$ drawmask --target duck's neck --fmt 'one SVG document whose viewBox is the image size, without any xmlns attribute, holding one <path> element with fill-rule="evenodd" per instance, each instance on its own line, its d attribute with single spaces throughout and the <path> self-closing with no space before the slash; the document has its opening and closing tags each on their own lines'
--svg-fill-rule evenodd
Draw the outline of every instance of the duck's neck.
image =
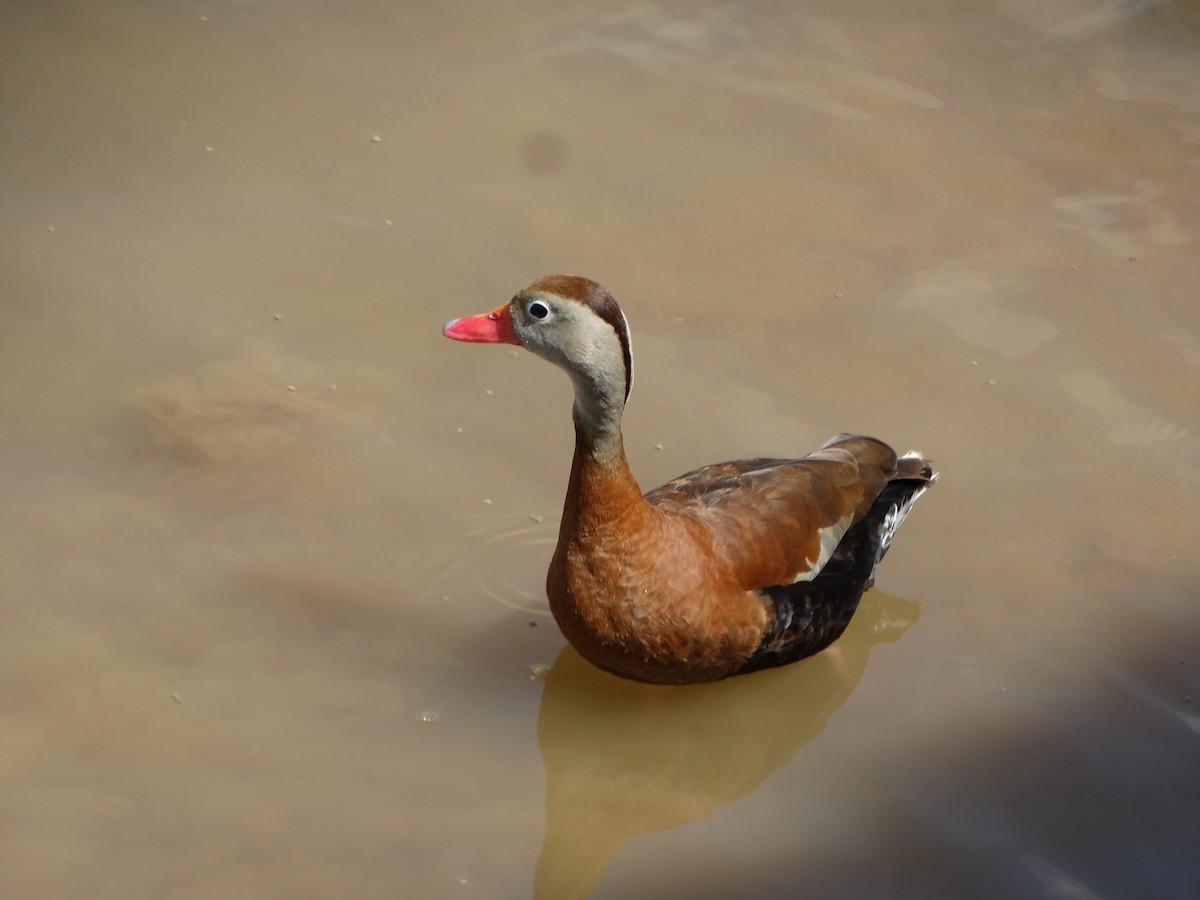
<svg viewBox="0 0 1200 900">
<path fill-rule="evenodd" d="M 627 463 L 620 429 L 598 441 L 576 419 L 575 450 L 560 530 L 560 544 L 595 528 L 621 520 L 631 508 L 647 503 Z"/>
<path fill-rule="evenodd" d="M 621 424 L 626 394 L 622 368 L 619 379 L 613 367 L 583 366 L 570 372 L 575 390 L 573 413 L 576 437 L 574 458 L 565 506 L 560 538 L 590 528 L 611 517 L 623 515 L 629 508 L 646 502 L 630 469 L 623 448 Z"/>
<path fill-rule="evenodd" d="M 589 377 L 588 373 L 571 373 L 576 393 L 572 412 L 576 430 L 577 448 L 584 443 L 591 453 L 601 460 L 617 455 L 624 459 L 621 438 L 621 423 L 624 405 L 623 390 L 600 379 Z"/>
</svg>

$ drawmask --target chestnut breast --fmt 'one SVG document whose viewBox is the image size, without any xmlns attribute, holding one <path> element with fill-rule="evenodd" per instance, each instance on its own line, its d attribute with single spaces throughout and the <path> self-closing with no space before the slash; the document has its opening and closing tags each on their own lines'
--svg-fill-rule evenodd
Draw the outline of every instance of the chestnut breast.
<svg viewBox="0 0 1200 900">
<path fill-rule="evenodd" d="M 768 623 L 767 602 L 756 593 L 747 591 L 715 545 L 713 532 L 692 516 L 656 509 L 641 495 L 625 467 L 623 453 L 615 466 L 600 465 L 586 455 L 576 458 L 557 548 L 546 581 L 552 613 L 570 643 L 594 664 L 625 677 L 668 683 L 714 680 L 735 672 L 758 648 Z"/>
</svg>

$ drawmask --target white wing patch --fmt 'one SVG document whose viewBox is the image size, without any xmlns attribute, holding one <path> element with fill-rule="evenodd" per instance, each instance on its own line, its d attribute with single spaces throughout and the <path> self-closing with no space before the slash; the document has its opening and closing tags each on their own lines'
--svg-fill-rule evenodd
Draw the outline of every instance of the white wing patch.
<svg viewBox="0 0 1200 900">
<path fill-rule="evenodd" d="M 820 549 L 816 560 L 807 559 L 808 569 L 796 575 L 792 583 L 810 581 L 817 576 L 829 560 L 837 546 L 849 528 L 852 516 L 845 516 L 837 522 L 819 530 Z"/>
</svg>

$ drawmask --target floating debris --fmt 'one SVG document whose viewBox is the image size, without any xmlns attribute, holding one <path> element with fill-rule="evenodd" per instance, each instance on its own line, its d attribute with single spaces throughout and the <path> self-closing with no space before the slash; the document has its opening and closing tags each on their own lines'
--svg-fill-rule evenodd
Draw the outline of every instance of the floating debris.
<svg viewBox="0 0 1200 900">
<path fill-rule="evenodd" d="M 531 680 L 538 679 L 544 679 L 549 674 L 550 670 L 548 666 L 539 664 L 531 666 Z"/>
<path fill-rule="evenodd" d="M 535 514 L 530 514 L 528 518 L 532 521 L 541 524 L 544 520 L 544 516 Z"/>
<path fill-rule="evenodd" d="M 417 713 L 415 718 L 418 722 L 427 724 L 435 722 L 441 717 L 436 711 L 428 710 L 424 710 Z"/>
<path fill-rule="evenodd" d="M 373 143 L 381 143 L 382 139 L 381 135 L 377 134 L 372 134 L 369 140 Z"/>
<path fill-rule="evenodd" d="M 172 693 L 171 698 L 174 702 L 178 704 L 182 702 L 181 694 L 177 693 Z"/>
<path fill-rule="evenodd" d="M 276 321 L 280 321 L 283 319 L 283 315 L 280 313 L 275 313 L 272 318 Z"/>
<path fill-rule="evenodd" d="M 661 451 L 664 449 L 664 445 L 661 443 L 657 443 L 653 445 L 655 450 Z"/>
</svg>

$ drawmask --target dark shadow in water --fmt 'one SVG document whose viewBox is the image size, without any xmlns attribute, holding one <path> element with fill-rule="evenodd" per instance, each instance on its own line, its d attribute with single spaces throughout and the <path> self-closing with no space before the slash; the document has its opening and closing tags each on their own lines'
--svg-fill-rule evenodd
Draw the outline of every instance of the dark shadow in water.
<svg viewBox="0 0 1200 900">
<path fill-rule="evenodd" d="M 1007 900 L 1038 897 L 1053 900 L 1192 900 L 1200 881 L 1200 622 L 1195 615 L 1156 622 L 1157 609 L 1168 606 L 1148 590 L 1142 598 L 1149 613 L 1129 637 L 1138 650 L 1116 650 L 1098 665 L 1083 660 L 1070 681 L 1059 684 L 1059 703 L 1051 704 L 1038 672 L 1030 673 L 1027 699 L 1018 686 L 995 698 L 995 720 L 975 718 L 924 743 L 905 742 L 904 760 L 873 774 L 889 781 L 851 840 L 806 848 L 803 838 L 773 866 L 676 866 L 671 877 L 636 892 L 642 900 L 712 900 L 731 897 L 777 900 L 836 897 L 899 900 Z M 596 896 L 625 897 L 638 875 L 635 870 L 611 872 Z"/>
<path fill-rule="evenodd" d="M 798 664 L 705 686 L 668 687 L 624 681 L 594 668 L 567 646 L 546 678 L 538 726 L 539 741 L 546 772 L 546 835 L 535 878 L 535 897 L 546 900 L 585 897 L 601 877 L 611 857 L 622 844 L 636 835 L 678 827 L 748 794 L 820 732 L 858 684 L 873 646 L 896 640 L 919 615 L 919 604 L 873 590 L 868 592 L 845 634 L 828 650 Z"/>
</svg>

